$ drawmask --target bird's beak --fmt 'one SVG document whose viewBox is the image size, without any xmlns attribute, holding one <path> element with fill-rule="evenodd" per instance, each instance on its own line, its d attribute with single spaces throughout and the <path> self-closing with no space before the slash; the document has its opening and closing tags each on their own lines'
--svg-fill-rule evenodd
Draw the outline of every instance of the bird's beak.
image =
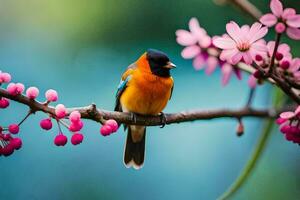
<svg viewBox="0 0 300 200">
<path fill-rule="evenodd" d="M 166 68 L 171 69 L 176 68 L 176 65 L 171 62 L 168 62 L 167 65 L 163 66 Z"/>
</svg>

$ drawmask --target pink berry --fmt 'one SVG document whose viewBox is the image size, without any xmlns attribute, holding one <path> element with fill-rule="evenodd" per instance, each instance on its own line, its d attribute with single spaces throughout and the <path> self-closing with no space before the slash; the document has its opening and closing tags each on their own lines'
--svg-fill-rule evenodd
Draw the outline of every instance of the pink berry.
<svg viewBox="0 0 300 200">
<path fill-rule="evenodd" d="M 0 73 L 0 83 L 7 83 L 11 81 L 11 75 L 8 73 Z"/>
<path fill-rule="evenodd" d="M 71 112 L 71 113 L 69 117 L 70 121 L 74 123 L 80 122 L 78 121 L 81 119 L 81 115 L 78 111 L 75 111 Z"/>
<path fill-rule="evenodd" d="M 21 148 L 22 146 L 22 140 L 19 138 L 13 138 L 10 142 L 14 148 L 15 149 L 17 150 Z"/>
<path fill-rule="evenodd" d="M 44 119 L 40 121 L 40 127 L 45 130 L 50 130 L 52 127 L 52 122 L 50 118 L 46 118 L 48 119 Z"/>
<path fill-rule="evenodd" d="M 5 98 L 1 98 L 0 101 L 0 108 L 4 109 L 8 107 L 10 103 L 9 104 L 9 100 Z"/>
<path fill-rule="evenodd" d="M 46 91 L 45 96 L 47 100 L 47 101 L 52 102 L 54 102 L 58 100 L 58 95 L 56 91 L 52 89 L 50 89 Z"/>
<path fill-rule="evenodd" d="M 283 33 L 286 29 L 286 27 L 284 23 L 280 22 L 281 23 L 277 23 L 275 27 L 275 31 L 278 33 Z"/>
<path fill-rule="evenodd" d="M 73 121 L 70 125 L 69 130 L 72 132 L 76 132 L 81 130 L 83 126 L 83 122 L 81 120 L 76 123 L 73 123 Z"/>
<path fill-rule="evenodd" d="M 11 95 L 15 96 L 20 94 L 24 91 L 24 87 L 25 88 L 23 84 L 19 83 L 11 83 L 7 86 L 7 90 Z"/>
<path fill-rule="evenodd" d="M 11 135 L 9 134 L 4 134 L 3 136 L 3 140 L 6 141 L 8 141 L 12 139 Z"/>
<path fill-rule="evenodd" d="M 66 111 L 67 113 L 65 106 L 63 104 L 59 104 L 55 107 L 55 111 L 56 117 L 60 119 L 65 117 L 66 115 Z"/>
<path fill-rule="evenodd" d="M 15 134 L 19 133 L 19 126 L 16 124 L 11 124 L 10 126 L 9 124 L 8 130 L 10 133 Z"/>
<path fill-rule="evenodd" d="M 103 136 L 107 136 L 111 134 L 112 133 L 112 129 L 111 126 L 105 125 L 103 125 L 100 130 L 100 132 Z"/>
<path fill-rule="evenodd" d="M 109 121 L 108 119 L 105 123 L 105 125 L 107 125 L 111 127 L 112 131 L 112 132 L 116 132 L 118 129 L 118 124 L 115 120 L 111 119 Z"/>
<path fill-rule="evenodd" d="M 10 156 L 12 153 L 13 155 L 14 149 L 13 145 L 9 144 L 7 145 L 3 148 L 2 149 L 2 154 L 5 156 Z"/>
<path fill-rule="evenodd" d="M 80 144 L 83 140 L 83 135 L 79 133 L 77 133 L 73 134 L 73 136 L 71 138 L 71 143 L 74 145 Z"/>
<path fill-rule="evenodd" d="M 26 91 L 26 96 L 31 99 L 35 99 L 39 94 L 39 92 L 38 88 L 34 87 L 29 87 Z"/>
<path fill-rule="evenodd" d="M 67 137 L 65 135 L 61 134 L 60 134 L 56 136 L 54 141 L 55 145 L 60 146 L 64 146 L 67 142 Z"/>
</svg>

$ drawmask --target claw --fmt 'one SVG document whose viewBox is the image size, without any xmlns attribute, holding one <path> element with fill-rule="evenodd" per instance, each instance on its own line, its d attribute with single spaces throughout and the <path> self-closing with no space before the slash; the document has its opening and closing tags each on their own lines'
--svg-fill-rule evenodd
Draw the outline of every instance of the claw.
<svg viewBox="0 0 300 200">
<path fill-rule="evenodd" d="M 159 127 L 162 128 L 164 128 L 166 124 L 166 120 L 167 122 L 165 114 L 162 112 L 158 115 L 160 115 L 161 124 L 163 124 Z"/>
</svg>

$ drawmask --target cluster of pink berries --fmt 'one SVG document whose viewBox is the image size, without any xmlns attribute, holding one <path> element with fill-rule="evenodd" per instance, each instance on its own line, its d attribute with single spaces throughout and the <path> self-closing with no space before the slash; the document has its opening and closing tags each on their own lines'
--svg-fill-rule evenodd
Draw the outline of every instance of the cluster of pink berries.
<svg viewBox="0 0 300 200">
<path fill-rule="evenodd" d="M 300 106 L 298 106 L 298 108 L 293 112 L 285 112 L 281 113 L 279 118 L 276 121 L 276 123 L 280 125 L 280 130 L 284 135 L 285 133 L 285 137 L 288 141 L 292 141 L 294 143 L 298 143 L 300 146 Z"/>
<path fill-rule="evenodd" d="M 16 124 L 11 124 L 8 128 L 8 132 L 4 132 L 4 130 L 0 125 L 0 155 L 9 156 L 12 154 L 13 154 L 14 150 L 17 150 L 21 148 L 22 146 L 22 141 L 21 139 L 16 137 L 12 137 L 12 134 L 18 134 L 19 132 L 19 126 Z"/>
<path fill-rule="evenodd" d="M 107 136 L 111 134 L 116 132 L 117 131 L 119 127 L 118 123 L 115 120 L 111 119 L 109 120 L 107 120 L 102 127 L 101 126 L 100 132 L 103 136 Z"/>
<path fill-rule="evenodd" d="M 52 129 L 52 123 L 51 118 L 53 117 L 58 122 L 59 126 L 59 132 L 57 136 L 56 136 L 54 140 L 54 144 L 58 146 L 63 146 L 67 144 L 68 138 L 63 134 L 59 123 L 61 123 L 68 127 L 69 131 L 73 133 L 72 137 L 71 138 L 71 142 L 73 145 L 77 145 L 81 143 L 82 143 L 84 136 L 80 133 L 79 132 L 83 127 L 83 123 L 81 119 L 81 115 L 78 111 L 74 111 L 70 113 L 69 118 L 70 123 L 69 126 L 66 122 L 62 122 L 67 115 L 67 111 L 64 105 L 62 104 L 58 104 L 55 108 L 55 116 L 51 116 L 48 118 L 41 120 L 40 123 L 41 128 L 45 130 L 49 130 Z M 47 91 L 45 95 L 47 100 L 47 104 L 51 103 L 49 102 L 54 102 L 58 100 L 58 95 L 56 91 L 51 89 Z"/>
</svg>

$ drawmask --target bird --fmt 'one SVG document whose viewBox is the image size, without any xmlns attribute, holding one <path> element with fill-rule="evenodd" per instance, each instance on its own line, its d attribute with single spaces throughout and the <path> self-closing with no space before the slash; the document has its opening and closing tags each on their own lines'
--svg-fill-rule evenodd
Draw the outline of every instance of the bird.
<svg viewBox="0 0 300 200">
<path fill-rule="evenodd" d="M 141 55 L 133 64 L 129 65 L 123 74 L 116 93 L 115 111 L 131 113 L 135 120 L 137 115 L 148 115 L 155 116 L 160 115 L 162 123 L 165 123 L 166 119 L 164 113 L 162 112 L 171 98 L 173 92 L 174 84 L 173 78 L 170 73 L 171 69 L 176 68 L 176 65 L 172 63 L 167 55 L 161 51 L 153 49 L 149 49 Z M 144 164 L 145 150 L 146 128 L 145 126 L 135 125 L 124 125 L 124 129 L 127 130 L 127 136 L 124 151 L 124 163 L 127 168 L 133 167 L 134 169 L 138 169 L 142 168 Z"/>
</svg>

